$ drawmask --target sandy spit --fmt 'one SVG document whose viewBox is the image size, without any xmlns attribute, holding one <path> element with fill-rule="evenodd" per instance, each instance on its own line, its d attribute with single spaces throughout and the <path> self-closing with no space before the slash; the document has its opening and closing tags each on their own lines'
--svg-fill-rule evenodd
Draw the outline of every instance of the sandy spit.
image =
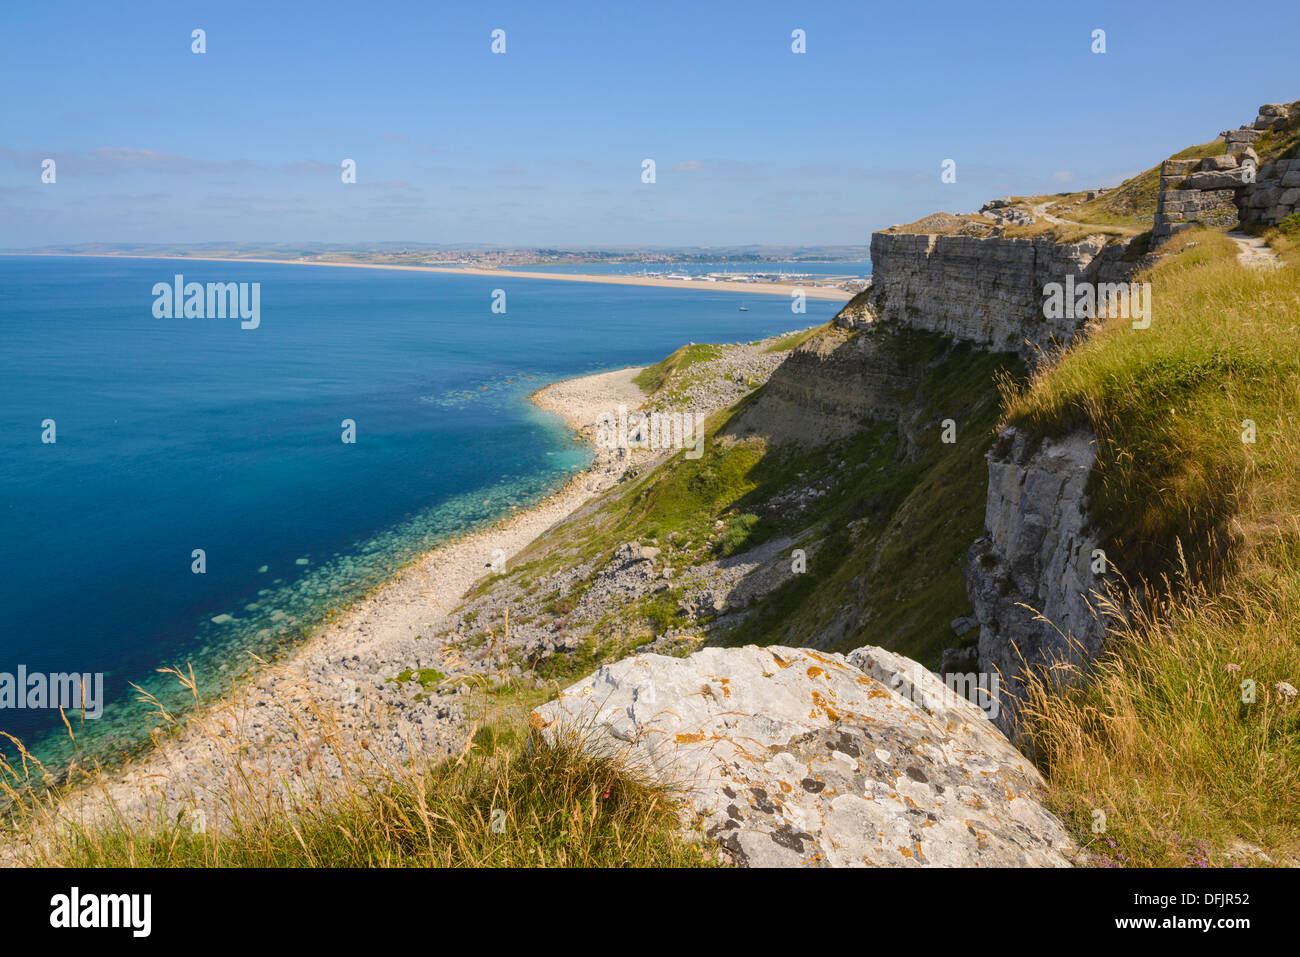
<svg viewBox="0 0 1300 957">
<path fill-rule="evenodd" d="M 83 256 L 89 258 L 118 258 L 180 261 L 254 263 L 396 270 L 481 276 L 498 280 L 520 278 L 722 292 L 733 292 L 790 297 L 795 291 L 802 291 L 808 299 L 848 301 L 854 294 L 838 288 L 775 283 L 747 283 L 727 281 L 708 282 L 632 276 L 581 274 L 566 274 L 497 269 L 421 266 L 390 264 L 224 257 L 220 258 L 173 256 L 136 256 L 116 254 L 85 254 L 7 253 L 2 255 L 16 255 Z"/>
</svg>

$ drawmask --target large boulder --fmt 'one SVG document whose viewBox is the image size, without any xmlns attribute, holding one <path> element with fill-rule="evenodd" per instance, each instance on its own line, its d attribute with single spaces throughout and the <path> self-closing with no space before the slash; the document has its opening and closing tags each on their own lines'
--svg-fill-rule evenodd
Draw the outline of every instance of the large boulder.
<svg viewBox="0 0 1300 957">
<path fill-rule="evenodd" d="M 1235 159 L 1231 154 L 1224 154 L 1203 159 L 1200 165 L 1200 170 L 1204 171 L 1225 170 L 1229 170 L 1234 168 L 1238 165 Z"/>
<path fill-rule="evenodd" d="M 948 690 L 937 677 L 907 658 L 869 646 L 844 656 L 794 648 L 749 646 L 740 648 L 707 648 L 683 659 L 644 653 L 602 668 L 533 713 L 533 725 L 549 737 L 577 736 L 587 748 L 618 751 L 638 770 L 681 787 L 688 814 L 742 866 L 1068 866 L 1073 847 L 1060 822 L 1039 803 L 1040 775 L 975 705 Z"/>
<path fill-rule="evenodd" d="M 629 564 L 641 562 L 654 562 L 660 554 L 660 548 L 642 545 L 637 542 L 625 542 L 615 550 L 614 558 L 618 563 Z"/>
<path fill-rule="evenodd" d="M 1246 183 L 1244 170 L 1239 169 L 1200 172 L 1190 175 L 1182 184 L 1184 189 L 1191 190 L 1210 190 L 1233 189 L 1242 187 Z"/>
</svg>

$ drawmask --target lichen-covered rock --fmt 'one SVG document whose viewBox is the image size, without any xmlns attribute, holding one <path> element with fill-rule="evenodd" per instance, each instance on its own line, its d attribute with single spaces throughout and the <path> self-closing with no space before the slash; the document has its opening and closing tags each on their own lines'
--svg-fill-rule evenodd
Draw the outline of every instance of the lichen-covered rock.
<svg viewBox="0 0 1300 957">
<path fill-rule="evenodd" d="M 935 676 L 909 659 L 875 648 L 862 648 L 846 657 L 804 649 L 748 646 L 741 648 L 707 648 L 685 659 L 641 654 L 602 668 L 533 713 L 533 725 L 548 735 L 578 734 L 589 748 L 619 750 L 635 768 L 682 787 L 690 812 L 738 864 L 753 866 L 1068 866 L 1073 847 L 1060 822 L 1039 804 L 1040 776 L 976 706 L 949 691 Z"/>
</svg>

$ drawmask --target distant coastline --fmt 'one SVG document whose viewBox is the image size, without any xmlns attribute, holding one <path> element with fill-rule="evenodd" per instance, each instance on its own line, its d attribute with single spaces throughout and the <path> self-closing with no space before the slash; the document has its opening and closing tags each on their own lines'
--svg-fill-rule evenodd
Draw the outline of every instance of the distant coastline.
<svg viewBox="0 0 1300 957">
<path fill-rule="evenodd" d="M 149 256 L 102 253 L 7 253 L 2 256 L 42 256 L 52 258 L 79 258 L 248 263 L 378 269 L 478 276 L 482 277 L 532 279 L 721 292 L 729 292 L 790 297 L 795 291 L 802 291 L 808 299 L 836 301 L 848 301 L 855 294 L 838 288 L 786 283 L 749 283 L 720 280 L 708 282 L 628 275 L 610 275 L 534 272 L 518 270 L 369 263 L 337 262 L 231 257 Z"/>
</svg>

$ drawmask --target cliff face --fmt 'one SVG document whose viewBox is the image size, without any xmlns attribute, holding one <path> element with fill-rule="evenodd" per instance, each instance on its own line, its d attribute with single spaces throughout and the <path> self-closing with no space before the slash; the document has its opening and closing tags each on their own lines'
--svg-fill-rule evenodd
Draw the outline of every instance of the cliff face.
<svg viewBox="0 0 1300 957">
<path fill-rule="evenodd" d="M 1098 544 L 1088 528 L 1086 486 L 1096 458 L 1093 436 L 1080 431 L 1034 448 L 1016 429 L 1006 429 L 988 455 L 989 477 L 984 533 L 971 549 L 966 575 L 967 589 L 979 623 L 978 658 L 981 671 L 1001 674 L 1005 690 L 1015 691 L 1017 674 L 1025 664 L 1033 666 L 1097 655 L 1106 631 L 1098 599 L 1108 580 L 1103 555 L 1093 556 Z M 1013 722 L 1013 710 L 1006 706 L 998 721 L 1007 727 Z"/>
<path fill-rule="evenodd" d="M 871 289 L 842 312 L 837 322 L 850 329 L 869 322 L 895 320 L 914 328 L 940 333 L 990 351 L 1015 351 L 1030 362 L 1070 344 L 1081 329 L 1075 318 L 1048 319 L 1043 316 L 1044 286 L 1071 278 L 1076 282 L 1125 282 L 1136 266 L 1126 258 L 1130 246 L 1095 236 L 1071 244 L 1059 244 L 1047 238 L 1021 239 L 983 238 L 884 231 L 874 233 L 871 244 L 873 281 Z"/>
<path fill-rule="evenodd" d="M 780 442 L 825 443 L 884 426 L 897 441 L 895 477 L 915 463 L 906 499 L 894 505 L 883 535 L 864 555 L 851 550 L 841 559 L 864 569 L 850 593 L 839 593 L 844 640 L 874 639 L 921 657 L 924 639 L 875 632 L 893 623 L 885 610 L 925 563 L 899 564 L 899 555 L 919 553 L 932 537 L 961 537 L 953 561 L 929 562 L 933 579 L 953 578 L 951 592 L 932 581 L 932 595 L 947 594 L 943 630 L 957 632 L 932 638 L 951 647 L 940 670 L 998 675 L 1004 689 L 1014 693 L 1022 666 L 1096 655 L 1106 632 L 1096 596 L 1107 576 L 1094 573 L 1096 541 L 1089 529 L 1086 489 L 1095 459 L 1092 435 L 1081 432 L 1035 446 L 1011 429 L 992 442 L 991 429 L 998 404 L 984 363 L 993 354 L 1017 353 L 1033 364 L 1084 334 L 1084 318 L 1044 318 L 1044 286 L 1049 283 L 1126 282 L 1137 268 L 1126 245 L 1099 236 L 1064 245 L 1045 238 L 1019 239 L 883 231 L 872 236 L 873 285 L 843 308 L 832 329 L 800 346 L 775 373 L 759 400 L 737 420 L 736 431 Z M 941 421 L 957 424 L 960 444 L 942 445 L 935 440 Z M 924 515 L 949 515 L 942 529 L 923 524 Z M 967 414 L 977 404 L 993 404 L 988 417 Z M 1006 707 L 998 721 L 1010 728 L 1015 714 Z M 959 368 L 973 374 L 960 384 L 954 374 Z"/>
<path fill-rule="evenodd" d="M 1295 151 L 1285 145 L 1300 125 L 1300 100 L 1290 104 L 1263 104 L 1253 125 L 1219 133 L 1224 141 L 1224 154 L 1201 159 L 1167 160 L 1162 164 L 1158 202 L 1153 228 L 1153 245 L 1159 245 L 1184 229 L 1198 224 L 1226 228 L 1239 224 L 1273 226 L 1292 215 L 1300 206 L 1300 158 L 1286 155 Z"/>
<path fill-rule="evenodd" d="M 971 615 L 962 578 L 968 547 L 983 529 L 986 486 L 985 453 L 991 444 L 1000 406 L 996 383 L 1000 375 L 1023 375 L 1023 364 L 1014 354 L 989 352 L 935 333 L 883 321 L 857 329 L 823 328 L 789 356 L 757 397 L 718 434 L 737 439 L 763 440 L 763 466 L 750 472 L 753 481 L 774 483 L 751 494 L 747 504 L 813 556 L 806 575 L 795 575 L 787 591 L 766 606 L 755 607 L 738 629 L 744 640 L 847 650 L 873 640 L 936 667 L 946 646 L 954 643 L 951 622 Z"/>
<path fill-rule="evenodd" d="M 759 405 L 743 414 L 729 431 L 738 435 L 756 433 L 776 443 L 820 444 L 853 435 L 867 422 L 894 422 L 903 415 L 918 386 L 924 371 L 904 356 L 887 337 L 869 334 L 857 336 L 840 328 L 814 337 L 792 353 L 770 378 Z"/>
</svg>

